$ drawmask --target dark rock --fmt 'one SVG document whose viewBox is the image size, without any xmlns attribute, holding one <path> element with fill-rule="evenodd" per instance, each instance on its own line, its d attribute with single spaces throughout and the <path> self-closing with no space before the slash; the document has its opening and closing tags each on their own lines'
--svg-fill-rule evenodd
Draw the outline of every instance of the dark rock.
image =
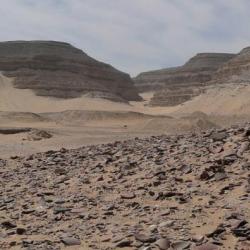
<svg viewBox="0 0 250 250">
<path fill-rule="evenodd" d="M 60 240 L 67 246 L 70 246 L 81 245 L 81 241 L 78 239 L 71 237 L 64 237 Z"/>
<path fill-rule="evenodd" d="M 135 239 L 141 242 L 146 243 L 152 243 L 156 241 L 156 238 L 154 236 L 150 235 L 138 234 L 133 235 L 135 236 Z"/>
<path fill-rule="evenodd" d="M 26 230 L 25 228 L 21 227 L 17 227 L 16 229 L 16 233 L 20 235 L 21 235 L 25 234 Z"/>
<path fill-rule="evenodd" d="M 162 238 L 160 239 L 155 242 L 156 247 L 157 246 L 158 246 L 160 250 L 165 250 L 170 249 L 171 245 L 171 243 L 168 239 Z"/>
<path fill-rule="evenodd" d="M 229 137 L 228 133 L 224 132 L 219 132 L 221 133 L 214 133 L 211 135 L 211 139 L 213 139 L 213 141 L 222 141 Z"/>
<path fill-rule="evenodd" d="M 127 194 L 123 193 L 125 194 L 121 194 L 121 198 L 124 199 L 133 199 L 137 196 L 133 193 L 125 193 Z"/>
<path fill-rule="evenodd" d="M 18 227 L 17 226 L 14 222 L 8 221 L 5 221 L 1 222 L 2 227 L 7 228 L 5 229 L 10 229 Z"/>
<path fill-rule="evenodd" d="M 189 249 L 189 248 L 191 244 L 190 242 L 180 241 L 178 242 L 172 243 L 171 246 L 174 250 L 182 250 Z"/>
<path fill-rule="evenodd" d="M 214 175 L 214 179 L 217 181 L 219 181 L 223 180 L 227 178 L 227 174 L 224 172 L 219 172 Z"/>
<path fill-rule="evenodd" d="M 117 243 L 116 246 L 117 247 L 121 248 L 126 247 L 130 247 L 132 243 L 132 241 L 128 239 L 123 239 L 123 240 Z"/>
</svg>

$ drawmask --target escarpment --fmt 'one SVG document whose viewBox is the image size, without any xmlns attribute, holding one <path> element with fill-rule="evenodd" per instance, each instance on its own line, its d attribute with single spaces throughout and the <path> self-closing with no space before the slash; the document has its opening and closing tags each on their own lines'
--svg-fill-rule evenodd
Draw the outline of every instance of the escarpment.
<svg viewBox="0 0 250 250">
<path fill-rule="evenodd" d="M 170 68 L 148 72 L 142 73 L 137 76 L 134 80 L 139 91 L 140 92 L 153 91 L 157 91 L 151 101 L 151 105 L 156 106 L 171 106 L 179 104 L 184 102 L 188 100 L 194 96 L 202 92 L 204 86 L 213 79 L 214 73 L 218 70 L 220 66 L 232 59 L 235 55 L 234 54 L 216 53 L 200 53 L 190 59 L 187 63 L 180 67 Z"/>
<path fill-rule="evenodd" d="M 12 77 L 14 81 L 14 87 L 20 89 L 30 89 L 34 91 L 36 95 L 41 96 L 61 98 L 75 98 L 84 95 L 91 97 L 97 97 L 109 99 L 115 101 L 120 101 L 124 102 L 141 100 L 130 76 L 116 69 L 110 65 L 100 62 L 88 56 L 87 54 L 67 43 L 50 41 L 13 41 L 9 42 L 0 42 L 0 70 L 5 76 Z"/>
<path fill-rule="evenodd" d="M 250 83 L 250 47 L 246 47 L 248 48 L 245 48 L 231 60 L 226 63 L 221 67 L 218 70 L 213 80 L 214 80 L 215 83 L 225 83 L 229 82 L 236 83 L 242 82 L 246 83 Z"/>
</svg>

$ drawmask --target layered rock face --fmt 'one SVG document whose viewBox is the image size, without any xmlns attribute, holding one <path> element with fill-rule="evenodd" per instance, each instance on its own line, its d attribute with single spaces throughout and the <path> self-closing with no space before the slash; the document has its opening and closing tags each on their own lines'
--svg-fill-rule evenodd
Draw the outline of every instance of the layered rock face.
<svg viewBox="0 0 250 250">
<path fill-rule="evenodd" d="M 250 47 L 248 47 L 243 49 L 240 53 L 221 67 L 218 70 L 214 79 L 214 82 L 220 83 L 235 82 L 233 83 L 242 82 L 250 82 Z"/>
<path fill-rule="evenodd" d="M 187 63 L 180 67 L 165 69 L 143 73 L 139 75 L 134 79 L 137 87 L 140 92 L 148 91 L 152 91 L 161 90 L 157 92 L 151 102 L 152 105 L 163 106 L 170 106 L 179 104 L 184 102 L 190 99 L 194 96 L 198 94 L 202 91 L 202 87 L 207 83 L 212 80 L 212 76 L 220 66 L 227 62 L 235 56 L 234 54 L 216 53 L 200 53 L 190 59 Z"/>
<path fill-rule="evenodd" d="M 91 97 L 97 97 L 104 98 L 116 101 L 136 101 L 141 99 L 137 92 L 129 75 L 121 72 L 109 65 L 98 61 L 90 57 L 82 51 L 67 43 L 50 41 L 15 41 L 11 42 L 0 42 L 0 69 L 7 77 L 14 77 L 14 87 L 21 89 L 30 89 L 34 91 L 37 96 L 48 96 L 60 98 L 72 98 L 79 97 L 83 95 L 87 95 Z"/>
</svg>

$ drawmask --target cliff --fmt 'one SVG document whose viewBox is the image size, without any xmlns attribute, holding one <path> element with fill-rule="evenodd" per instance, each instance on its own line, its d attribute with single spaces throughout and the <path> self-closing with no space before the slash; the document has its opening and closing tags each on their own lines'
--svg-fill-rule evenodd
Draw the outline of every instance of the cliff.
<svg viewBox="0 0 250 250">
<path fill-rule="evenodd" d="M 47 96 L 61 98 L 74 98 L 84 95 L 109 99 L 115 101 L 120 101 L 124 102 L 131 101 L 136 101 L 141 99 L 137 92 L 129 75 L 121 72 L 109 65 L 98 61 L 88 56 L 87 54 L 67 43 L 50 41 L 13 41 L 9 42 L 0 42 L 0 69 L 6 77 L 14 77 L 14 87 L 20 89 L 30 89 L 34 91 L 37 96 Z"/>
<path fill-rule="evenodd" d="M 187 63 L 180 67 L 170 68 L 148 72 L 142 73 L 140 74 L 134 79 L 136 87 L 138 88 L 139 92 L 152 91 L 156 91 L 155 95 L 151 101 L 151 105 L 164 106 L 171 106 L 179 104 L 184 102 L 188 100 L 192 97 L 198 94 L 202 91 L 204 86 L 213 79 L 214 73 L 218 70 L 220 66 L 227 62 L 235 56 L 234 54 L 216 53 L 200 53 L 190 59 Z"/>
</svg>

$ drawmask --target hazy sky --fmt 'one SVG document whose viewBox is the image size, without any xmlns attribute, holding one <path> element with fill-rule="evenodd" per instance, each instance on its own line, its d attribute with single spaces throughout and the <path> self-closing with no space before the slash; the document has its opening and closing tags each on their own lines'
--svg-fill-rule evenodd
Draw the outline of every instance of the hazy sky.
<svg viewBox="0 0 250 250">
<path fill-rule="evenodd" d="M 183 64 L 188 58 L 199 52 L 237 52 L 243 48 L 250 45 L 250 0 L 7 0 L 0 0 L 0 40 L 56 40 L 69 42 L 83 50 L 91 56 L 97 59 L 111 64 L 117 68 L 134 75 L 140 72 L 155 69 Z"/>
</svg>

